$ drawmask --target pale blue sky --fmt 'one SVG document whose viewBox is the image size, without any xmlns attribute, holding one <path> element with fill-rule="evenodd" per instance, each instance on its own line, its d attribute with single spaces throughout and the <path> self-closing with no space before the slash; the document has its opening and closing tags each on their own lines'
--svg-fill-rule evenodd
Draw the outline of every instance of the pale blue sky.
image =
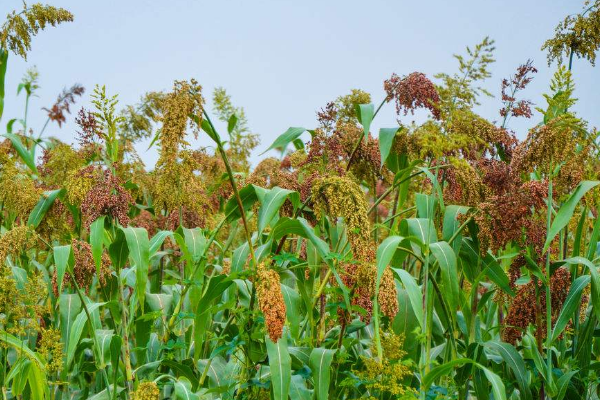
<svg viewBox="0 0 600 400">
<path fill-rule="evenodd" d="M 369 91 L 377 104 L 383 97 L 382 83 L 394 72 L 401 75 L 420 70 L 430 76 L 439 72 L 453 73 L 458 68 L 452 55 L 488 36 L 496 40 L 496 62 L 486 86 L 497 98 L 486 99 L 478 111 L 489 120 L 498 119 L 500 82 L 530 57 L 539 72 L 525 94 L 538 104 L 543 104 L 542 92 L 546 91 L 555 66 L 547 67 L 545 54 L 540 51 L 541 44 L 553 34 L 554 27 L 566 14 L 579 12 L 583 0 L 484 0 L 386 1 L 320 0 L 291 1 L 109 0 L 49 0 L 51 4 L 69 9 L 75 15 L 75 22 L 48 29 L 34 39 L 27 64 L 14 55 L 9 61 L 7 76 L 7 97 L 2 126 L 11 118 L 23 116 L 23 99 L 15 96 L 17 85 L 26 68 L 36 65 L 41 75 L 39 97 L 32 102 L 30 125 L 38 130 L 46 119 L 41 107 L 50 106 L 60 91 L 76 82 L 84 85 L 88 93 L 73 109 L 74 115 L 82 105 L 89 105 L 89 95 L 96 83 L 105 84 L 109 93 L 118 93 L 122 105 L 136 102 L 145 91 L 170 90 L 173 80 L 195 78 L 203 85 L 207 98 L 215 86 L 224 86 L 232 96 L 234 104 L 245 107 L 250 126 L 262 138 L 253 160 L 290 126 L 315 127 L 315 112 L 331 100 L 353 88 Z M 575 60 L 573 71 L 576 82 L 576 96 L 581 100 L 574 109 L 593 126 L 599 126 L 600 73 L 583 60 Z M 69 143 L 74 141 L 75 124 L 72 115 L 60 131 L 55 124 L 47 132 Z M 395 126 L 394 106 L 390 103 L 382 110 L 371 130 Z M 523 138 L 527 128 L 537 122 L 512 120 L 510 126 Z M 150 168 L 156 160 L 156 152 L 139 145 L 140 154 Z M 21 0 L 1 0 L 0 16 L 21 5 Z M 210 145 L 209 139 L 203 135 L 194 145 Z"/>
</svg>

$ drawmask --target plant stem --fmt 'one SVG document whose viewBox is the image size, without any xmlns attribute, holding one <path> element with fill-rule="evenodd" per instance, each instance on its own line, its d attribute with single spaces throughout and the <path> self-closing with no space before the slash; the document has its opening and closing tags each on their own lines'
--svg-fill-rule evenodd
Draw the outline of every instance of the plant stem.
<svg viewBox="0 0 600 400">
<path fill-rule="evenodd" d="M 549 248 L 546 257 L 546 287 L 545 289 L 546 297 L 546 353 L 548 374 L 547 381 L 551 382 L 552 366 L 552 361 L 550 352 L 551 340 L 552 320 L 551 281 L 550 260 L 551 254 Z M 552 162 L 550 168 L 548 193 L 547 214 L 547 232 L 550 232 L 550 228 L 552 220 L 552 201 L 553 193 L 552 170 Z"/>
<path fill-rule="evenodd" d="M 241 218 L 244 226 L 246 238 L 250 250 L 250 254 L 253 264 L 253 268 L 257 268 L 258 266 L 254 251 L 249 227 L 241 198 L 236 184 L 234 175 L 226 153 L 222 145 L 221 141 L 216 139 L 217 148 L 225 165 L 228 176 L 240 213 Z M 203 113 L 213 132 L 217 132 L 208 115 L 204 109 Z M 218 139 L 218 135 L 215 137 Z"/>
<path fill-rule="evenodd" d="M 88 324 L 94 345 L 97 351 L 101 351 L 101 347 L 99 346 L 94 327 L 92 323 L 91 315 L 88 308 L 83 295 L 81 291 L 77 282 L 74 277 L 74 272 L 71 270 L 69 274 L 72 284 L 76 291 L 81 302 L 83 308 L 86 315 Z M 102 373 L 103 378 L 107 387 L 107 394 L 110 399 L 110 389 L 109 385 L 108 376 L 104 367 Z"/>
</svg>

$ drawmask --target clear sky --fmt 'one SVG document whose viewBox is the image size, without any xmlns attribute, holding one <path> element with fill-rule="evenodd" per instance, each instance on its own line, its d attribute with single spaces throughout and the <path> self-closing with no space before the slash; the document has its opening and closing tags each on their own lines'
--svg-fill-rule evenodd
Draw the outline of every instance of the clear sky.
<svg viewBox="0 0 600 400">
<path fill-rule="evenodd" d="M 8 62 L 6 103 L 2 126 L 12 117 L 22 117 L 24 97 L 16 98 L 17 86 L 27 67 L 36 65 L 41 75 L 39 97 L 31 104 L 30 125 L 38 130 L 46 119 L 41 107 L 49 107 L 63 88 L 80 82 L 88 91 L 72 110 L 74 115 L 82 105 L 89 105 L 89 96 L 95 84 L 105 84 L 109 93 L 118 93 L 122 105 L 135 103 L 144 92 L 171 89 L 173 80 L 195 78 L 203 85 L 207 99 L 217 85 L 226 88 L 236 104 L 245 108 L 251 129 L 260 135 L 261 143 L 253 156 L 253 160 L 290 126 L 315 127 L 315 111 L 355 87 L 370 92 L 376 104 L 384 97 L 382 83 L 394 72 L 401 75 L 420 70 L 430 77 L 437 72 L 453 73 L 458 66 L 451 54 L 463 52 L 466 45 L 474 45 L 487 35 L 496 40 L 496 61 L 486 87 L 497 97 L 485 100 L 477 111 L 490 120 L 498 120 L 500 82 L 528 59 L 532 59 L 539 72 L 525 94 L 537 104 L 543 105 L 543 97 L 556 66 L 548 67 L 545 54 L 540 51 L 541 44 L 553 34 L 554 26 L 568 14 L 580 12 L 583 0 L 423 0 L 419 1 L 289 0 L 249 1 L 151 0 L 48 0 L 53 5 L 66 8 L 74 14 L 75 22 L 48 29 L 34 39 L 27 63 L 13 55 Z M 586 60 L 575 60 L 573 70 L 579 102 L 574 109 L 593 126 L 600 126 L 600 67 L 592 68 Z M 393 104 L 388 104 L 371 127 L 374 134 L 381 127 L 392 127 L 396 124 Z M 61 130 L 54 124 L 48 133 L 73 143 L 76 128 L 72 114 Z M 521 139 L 526 135 L 527 128 L 538 122 L 512 120 L 510 126 Z M 137 149 L 150 169 L 156 160 L 156 150 L 146 151 L 147 143 Z M 21 0 L 1 0 L 0 15 L 21 7 Z M 206 146 L 212 144 L 205 135 L 193 145 Z"/>
</svg>

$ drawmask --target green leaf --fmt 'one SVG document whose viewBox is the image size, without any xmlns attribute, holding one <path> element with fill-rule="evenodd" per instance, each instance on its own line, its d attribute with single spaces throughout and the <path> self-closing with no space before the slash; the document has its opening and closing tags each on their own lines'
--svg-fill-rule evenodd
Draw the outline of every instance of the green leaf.
<svg viewBox="0 0 600 400">
<path fill-rule="evenodd" d="M 288 286 L 282 283 L 281 286 L 282 293 L 286 307 L 286 317 L 290 323 L 290 329 L 291 333 L 294 338 L 298 338 L 300 329 L 299 329 L 303 316 L 302 311 L 301 313 L 302 301 L 300 295 L 294 290 Z"/>
<path fill-rule="evenodd" d="M 149 250 L 150 258 L 152 258 L 161 247 L 164 241 L 165 241 L 167 237 L 172 237 L 173 233 L 174 232 L 164 230 L 158 232 L 151 238 L 150 243 Z"/>
<path fill-rule="evenodd" d="M 536 368 L 540 371 L 540 375 L 548 385 L 548 393 L 556 393 L 557 391 L 556 384 L 553 378 L 554 374 L 549 374 L 547 366 L 538 349 L 536 341 L 529 333 L 523 336 L 522 342 L 525 351 L 524 352 L 525 356 L 532 359 Z M 550 378 L 550 382 L 548 382 L 548 377 Z"/>
<path fill-rule="evenodd" d="M 599 184 L 600 184 L 600 181 L 582 181 L 564 204 L 560 208 L 550 227 L 544 247 L 543 254 L 547 251 L 551 243 L 558 234 L 569 222 L 580 199 L 590 190 Z"/>
<path fill-rule="evenodd" d="M 291 381 L 290 396 L 291 400 L 312 400 L 312 391 L 306 387 L 306 383 L 304 379 L 301 375 L 293 375 Z"/>
<path fill-rule="evenodd" d="M 580 371 L 576 370 L 575 371 L 571 371 L 567 373 L 566 373 L 559 378 L 557 382 L 557 388 L 558 392 L 556 396 L 552 398 L 555 400 L 562 400 L 564 397 L 572 377 Z"/>
<path fill-rule="evenodd" d="M 63 348 L 67 348 L 69 341 L 71 328 L 77 316 L 81 310 L 81 301 L 77 294 L 61 294 L 59 298 L 60 323 L 61 331 L 61 339 L 63 342 Z"/>
<path fill-rule="evenodd" d="M 423 311 L 422 298 L 422 294 L 420 289 L 412 275 L 406 271 L 402 269 L 393 269 L 398 275 L 404 286 L 406 290 L 412 307 L 416 317 L 423 332 L 425 331 Z"/>
<path fill-rule="evenodd" d="M 451 318 L 455 319 L 455 314 L 459 305 L 459 287 L 456 256 L 451 246 L 446 241 L 441 241 L 430 244 L 430 249 L 433 255 L 437 260 L 441 270 L 443 290 L 444 294 L 443 298 L 447 301 L 449 310 L 451 314 Z"/>
<path fill-rule="evenodd" d="M 221 296 L 232 283 L 226 275 L 219 275 L 210 279 L 208 283 L 208 287 L 203 295 L 196 308 L 194 322 L 194 341 L 199 344 L 204 342 L 204 335 L 209 316 L 211 315 L 210 306 L 213 300 Z M 196 345 L 194 351 L 194 360 L 198 360 L 201 354 L 202 346 Z"/>
<path fill-rule="evenodd" d="M 163 315 L 167 316 L 170 310 L 173 300 L 173 295 L 171 294 L 159 293 L 161 294 L 148 293 L 146 296 L 146 301 L 149 306 L 151 311 L 161 311 Z"/>
<path fill-rule="evenodd" d="M 117 272 L 125 266 L 129 253 L 129 251 L 125 237 L 125 236 L 122 230 L 118 230 L 116 234 L 117 235 L 113 242 L 109 245 L 109 254 L 112 262 L 117 271 Z"/>
<path fill-rule="evenodd" d="M 211 124 L 205 119 L 202 119 L 200 126 L 208 135 L 215 143 L 220 144 L 221 142 L 220 136 L 218 134 L 213 128 Z M 195 119 L 197 123 L 198 118 L 196 115 Z"/>
<path fill-rule="evenodd" d="M 250 184 L 241 189 L 239 193 L 244 211 L 246 211 L 250 209 L 258 199 L 256 192 L 255 186 Z M 226 217 L 227 222 L 231 222 L 241 217 L 241 213 L 239 209 L 236 197 L 232 196 L 225 205 L 224 210 Z"/>
<path fill-rule="evenodd" d="M 389 155 L 391 151 L 396 134 L 401 128 L 381 128 L 379 131 L 379 146 L 381 157 L 381 165 L 383 166 Z"/>
<path fill-rule="evenodd" d="M 289 143 L 293 142 L 295 140 L 300 137 L 300 135 L 306 131 L 306 129 L 301 127 L 291 127 L 281 135 L 273 142 L 269 148 L 259 155 L 264 154 L 270 150 L 275 149 L 282 149 L 282 153 L 285 150 Z"/>
<path fill-rule="evenodd" d="M 8 138 L 19 155 L 21 159 L 29 168 L 33 173 L 38 173 L 37 168 L 35 164 L 34 156 L 32 154 L 23 144 L 20 137 L 13 134 L 7 133 L 3 135 Z"/>
<path fill-rule="evenodd" d="M 359 121 L 363 127 L 363 139 L 366 140 L 370 131 L 370 126 L 374 117 L 374 110 L 375 112 L 374 104 L 360 104 L 356 106 L 357 113 L 357 117 Z"/>
<path fill-rule="evenodd" d="M 199 228 L 190 229 L 181 227 L 183 234 L 186 246 L 191 256 L 194 263 L 198 263 L 206 251 L 207 241 L 201 229 Z"/>
<path fill-rule="evenodd" d="M 488 341 L 483 345 L 498 353 L 506 364 L 512 371 L 519 387 L 520 394 L 520 398 L 524 400 L 529 400 L 533 398 L 530 390 L 530 383 L 528 379 L 529 374 L 523 359 L 513 346 L 507 343 L 492 341 Z"/>
<path fill-rule="evenodd" d="M 572 284 L 554 327 L 552 331 L 552 334 L 550 342 L 554 342 L 560 335 L 567 325 L 572 316 L 578 311 L 581 304 L 581 300 L 583 289 L 590 283 L 590 276 L 585 275 L 576 279 Z"/>
<path fill-rule="evenodd" d="M 114 330 L 110 329 L 111 330 L 101 329 L 97 329 L 95 332 L 97 342 L 99 348 L 94 350 L 97 354 L 96 365 L 99 369 L 105 368 L 108 360 L 110 356 L 110 347 L 114 334 Z"/>
<path fill-rule="evenodd" d="M 331 366 L 335 350 L 320 348 L 314 348 L 311 352 L 309 360 L 309 367 L 311 368 L 314 386 L 317 400 L 328 400 Z"/>
<path fill-rule="evenodd" d="M 95 221 L 90 225 L 90 242 L 92 254 L 96 268 L 97 275 L 100 276 L 100 272 L 102 260 L 103 247 L 104 233 L 104 226 L 105 216 L 101 216 Z"/>
<path fill-rule="evenodd" d="M 119 394 L 126 390 L 122 387 L 116 385 L 116 390 L 114 385 L 109 385 L 109 387 L 110 391 L 106 389 L 103 390 L 87 398 L 87 400 L 111 400 L 114 398 L 111 396 L 116 395 L 118 399 L 119 398 Z"/>
<path fill-rule="evenodd" d="M 443 240 L 449 241 L 461 225 L 460 221 L 458 219 L 459 216 L 467 213 L 470 209 L 470 207 L 463 206 L 457 205 L 448 205 L 445 209 L 443 222 L 442 235 Z M 462 242 L 462 235 L 459 233 L 451 244 L 454 250 L 458 256 Z"/>
<path fill-rule="evenodd" d="M 376 255 L 377 265 L 377 269 L 376 290 L 377 290 L 386 267 L 389 265 L 399 245 L 404 239 L 402 236 L 389 236 L 380 244 L 377 250 Z"/>
<path fill-rule="evenodd" d="M 74 358 L 77 346 L 79 342 L 84 329 L 86 323 L 89 323 L 92 333 L 94 330 L 92 322 L 88 320 L 85 310 L 82 310 L 78 315 L 70 329 L 68 346 L 67 347 L 67 362 L 65 366 L 68 369 L 70 365 Z M 107 303 L 88 303 L 87 306 L 90 316 L 98 308 Z"/>
<path fill-rule="evenodd" d="M 434 219 L 437 202 L 436 198 L 433 196 L 420 193 L 416 193 L 415 198 L 416 205 L 417 209 L 417 214 L 419 218 L 428 218 L 432 220 Z"/>
<path fill-rule="evenodd" d="M 36 400 L 43 400 L 49 398 L 49 388 L 45 371 L 42 366 L 37 363 L 31 363 L 29 368 L 28 381 L 31 395 L 29 399 Z"/>
<path fill-rule="evenodd" d="M 194 373 L 191 368 L 187 365 L 178 361 L 166 359 L 162 360 L 161 364 L 171 369 L 175 373 L 176 377 L 184 377 L 191 382 L 191 390 L 193 391 L 197 390 L 197 387 L 199 379 Z"/>
<path fill-rule="evenodd" d="M 261 201 L 262 205 L 259 211 L 258 218 L 258 231 L 260 235 L 265 228 L 273 219 L 281 207 L 289 196 L 295 196 L 297 201 L 299 198 L 298 192 L 281 188 L 276 186 L 268 191 Z"/>
<path fill-rule="evenodd" d="M 200 396 L 192 392 L 191 387 L 192 386 L 188 379 L 184 377 L 180 377 L 174 384 L 175 394 L 175 398 L 179 400 L 200 400 Z"/>
<path fill-rule="evenodd" d="M 236 114 L 234 113 L 233 113 L 228 120 L 228 125 L 227 129 L 230 136 L 237 125 L 238 121 L 238 118 Z"/>
<path fill-rule="evenodd" d="M 15 396 L 21 396 L 25 389 L 29 375 L 29 370 L 32 363 L 29 359 L 25 357 L 21 357 L 15 362 L 9 372 L 5 378 L 5 385 L 12 383 L 12 394 Z"/>
<path fill-rule="evenodd" d="M 149 248 L 150 246 L 147 232 L 145 228 L 140 228 L 129 227 L 120 229 L 124 233 L 129 251 L 129 257 L 131 261 L 136 267 L 136 290 L 142 312 L 144 312 L 144 306 L 146 286 L 148 278 L 149 262 Z"/>
<path fill-rule="evenodd" d="M 377 350 L 378 358 L 382 359 L 382 349 L 380 340 L 379 317 L 379 305 L 378 301 L 379 289 L 382 277 L 386 269 L 390 263 L 395 253 L 398 246 L 404 238 L 400 236 L 390 236 L 383 241 L 378 247 L 376 255 L 376 263 L 377 269 L 375 289 L 373 297 L 374 338 Z"/>
<path fill-rule="evenodd" d="M 6 343 L 8 345 L 13 348 L 16 352 L 18 354 L 26 356 L 29 360 L 33 361 L 43 368 L 45 364 L 40 358 L 37 353 L 33 352 L 27 345 L 27 343 L 3 330 L 0 330 L 0 342 Z"/>
<path fill-rule="evenodd" d="M 600 318 L 600 276 L 595 265 L 591 261 L 586 258 L 580 257 L 575 257 L 564 260 L 565 264 L 576 265 L 583 265 L 587 268 L 590 273 L 591 283 L 591 299 L 593 306 L 593 310 L 597 317 Z"/>
<path fill-rule="evenodd" d="M 465 364 L 472 364 L 482 371 L 483 371 L 485 375 L 492 387 L 492 392 L 494 395 L 494 399 L 499 400 L 506 400 L 506 396 L 504 384 L 499 376 L 490 370 L 478 363 L 468 358 L 463 358 L 459 359 L 456 359 L 435 367 L 431 369 L 423 379 L 423 385 L 427 390 L 435 380 L 444 375 L 447 375 L 457 366 Z"/>
<path fill-rule="evenodd" d="M 121 337 L 118 335 L 113 335 L 111 340 L 110 347 L 110 352 L 111 364 L 114 368 L 118 368 L 120 356 L 121 356 L 121 350 L 123 341 Z"/>
<path fill-rule="evenodd" d="M 514 292 L 510 286 L 510 282 L 508 277 L 505 272 L 496 260 L 492 256 L 488 254 L 483 260 L 484 264 L 486 264 L 486 268 L 481 273 L 486 276 L 504 291 L 514 297 Z"/>
<path fill-rule="evenodd" d="M 276 343 L 272 342 L 267 336 L 266 340 L 266 344 L 271 375 L 271 383 L 273 391 L 273 400 L 287 400 L 289 392 L 291 379 L 291 358 L 289 354 L 286 340 L 283 338 L 279 339 Z"/>
<path fill-rule="evenodd" d="M 40 199 L 29 215 L 29 218 L 27 224 L 37 228 L 43 219 L 47 212 L 54 202 L 56 198 L 64 189 L 58 189 L 43 193 Z"/>
<path fill-rule="evenodd" d="M 68 266 L 72 266 L 74 264 L 74 260 L 73 255 L 71 249 L 71 245 L 65 245 L 63 246 L 58 246 L 54 247 L 53 251 L 53 255 L 55 263 L 57 275 L 57 282 L 59 291 L 59 295 L 62 292 L 63 283 L 65 274 L 68 268 Z"/>
<path fill-rule="evenodd" d="M 414 237 L 418 239 L 421 243 L 426 244 L 432 243 L 437 241 L 437 236 L 436 229 L 432 220 L 427 218 L 410 218 L 401 220 L 401 232 Z"/>
</svg>

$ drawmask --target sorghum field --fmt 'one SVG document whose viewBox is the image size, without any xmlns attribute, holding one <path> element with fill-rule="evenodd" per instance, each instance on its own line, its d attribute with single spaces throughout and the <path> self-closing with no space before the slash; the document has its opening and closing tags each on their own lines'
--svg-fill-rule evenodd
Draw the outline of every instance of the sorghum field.
<svg viewBox="0 0 600 400">
<path fill-rule="evenodd" d="M 3 399 L 271 399 L 275 400 L 378 399 L 599 399 L 600 390 L 600 253 L 600 150 L 597 130 L 573 112 L 575 84 L 570 71 L 579 63 L 594 62 L 600 43 L 600 0 L 585 3 L 580 14 L 566 17 L 543 47 L 556 70 L 541 104 L 533 106 L 526 91 L 537 70 L 529 60 L 500 82 L 497 122 L 489 122 L 472 110 L 487 93 L 479 87 L 489 77 L 495 43 L 487 38 L 456 57 L 456 70 L 430 77 L 418 72 L 390 76 L 373 95 L 355 89 L 320 108 L 311 128 L 290 127 L 269 146 L 281 154 L 252 164 L 248 158 L 260 139 L 250 131 L 244 113 L 222 88 L 206 94 L 196 79 L 175 81 L 170 91 L 147 93 L 137 105 L 122 105 L 110 88 L 73 86 L 44 108 L 34 104 L 38 73 L 30 70 L 20 83 L 4 81 L 12 58 L 26 58 L 35 36 L 73 19 L 69 11 L 42 4 L 26 5 L 9 15 L 0 28 L 0 261 L 0 383 Z M 46 127 L 60 128 L 71 113 L 77 124 L 72 146 L 47 135 Z M 155 168 L 146 168 L 133 146 L 147 138 L 160 154 Z M 396 108 L 398 125 L 372 132 L 370 126 L 382 107 Z M 5 92 L 16 90 L 24 101 L 24 117 L 3 114 Z M 521 141 L 506 125 L 511 118 L 529 119 L 530 128 Z M 33 132 L 27 121 L 28 112 L 48 115 L 43 129 Z M 416 109 L 429 115 L 424 123 L 406 123 Z M 187 141 L 202 136 L 210 146 L 194 149 Z M 89 110 L 75 104 L 87 96 L 93 100 Z M 212 96 L 213 110 L 205 108 L 206 96 Z"/>
</svg>

